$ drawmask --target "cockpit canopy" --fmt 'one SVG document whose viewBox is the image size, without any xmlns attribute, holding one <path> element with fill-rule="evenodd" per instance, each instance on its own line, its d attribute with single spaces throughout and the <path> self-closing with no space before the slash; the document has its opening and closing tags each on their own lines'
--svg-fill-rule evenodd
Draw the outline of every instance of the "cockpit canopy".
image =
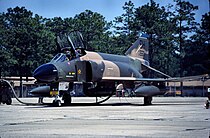
<svg viewBox="0 0 210 138">
<path fill-rule="evenodd" d="M 85 46 L 83 38 L 81 33 L 77 31 L 73 31 L 75 32 L 72 32 L 60 35 L 61 36 L 57 36 L 57 43 L 59 48 L 62 53 L 66 54 L 66 57 L 70 60 L 74 58 L 82 56 L 86 54 L 85 52 L 86 46 Z"/>
<path fill-rule="evenodd" d="M 70 50 L 83 49 L 85 50 L 86 48 L 86 46 L 85 46 L 83 38 L 81 33 L 77 31 L 73 31 L 75 32 L 65 33 L 67 34 L 62 34 L 58 36 L 57 37 L 57 43 L 61 50 L 62 51 L 68 49 Z"/>
<path fill-rule="evenodd" d="M 71 43 L 71 45 L 73 45 L 75 49 L 86 49 L 86 46 L 85 46 L 83 37 L 81 33 L 77 31 L 76 32 L 72 32 L 68 34 L 68 37 Z"/>
</svg>

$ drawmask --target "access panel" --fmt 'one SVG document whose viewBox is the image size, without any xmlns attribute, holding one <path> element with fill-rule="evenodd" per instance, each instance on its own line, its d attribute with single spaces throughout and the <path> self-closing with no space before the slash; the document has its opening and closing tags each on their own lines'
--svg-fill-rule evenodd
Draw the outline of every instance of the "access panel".
<svg viewBox="0 0 210 138">
<path fill-rule="evenodd" d="M 82 82 L 90 82 L 92 79 L 92 70 L 91 65 L 89 61 L 77 61 L 76 63 L 77 77 L 77 81 Z"/>
</svg>

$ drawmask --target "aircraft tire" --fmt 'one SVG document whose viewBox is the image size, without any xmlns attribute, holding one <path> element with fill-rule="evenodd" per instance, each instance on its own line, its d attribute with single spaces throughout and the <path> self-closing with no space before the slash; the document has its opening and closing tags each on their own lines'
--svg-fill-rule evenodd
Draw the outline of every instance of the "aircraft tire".
<svg viewBox="0 0 210 138">
<path fill-rule="evenodd" d="M 71 95 L 68 93 L 66 93 L 63 95 L 64 105 L 68 105 L 66 106 L 71 105 Z"/>
<path fill-rule="evenodd" d="M 144 105 L 152 105 L 152 97 L 150 96 L 146 97 L 144 97 Z"/>
<path fill-rule="evenodd" d="M 64 105 L 71 105 L 71 98 L 69 99 L 65 99 L 64 101 Z"/>
<path fill-rule="evenodd" d="M 54 99 L 53 104 L 55 107 L 60 107 L 61 105 L 61 101 L 59 100 L 55 100 Z"/>
</svg>

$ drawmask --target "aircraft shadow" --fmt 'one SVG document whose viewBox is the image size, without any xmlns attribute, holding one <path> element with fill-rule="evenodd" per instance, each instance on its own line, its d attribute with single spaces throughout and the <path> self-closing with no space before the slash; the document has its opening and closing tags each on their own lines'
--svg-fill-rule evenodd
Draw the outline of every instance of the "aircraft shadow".
<svg viewBox="0 0 210 138">
<path fill-rule="evenodd" d="M 144 104 L 140 104 L 139 102 L 139 104 L 133 103 L 105 103 L 101 104 L 91 103 L 73 103 L 70 105 L 66 105 L 62 104 L 61 107 L 81 107 L 79 106 L 83 107 L 88 106 L 86 107 L 91 106 L 102 106 L 100 107 L 105 106 L 145 106 Z M 26 106 L 26 108 L 45 108 L 56 107 L 51 103 L 44 103 L 41 105 L 21 105 L 22 106 Z M 20 104 L 18 105 L 20 106 Z"/>
<path fill-rule="evenodd" d="M 97 106 L 101 107 L 106 106 L 169 106 L 184 105 L 182 106 L 187 105 L 196 105 L 199 103 L 184 103 L 186 102 L 180 103 L 172 103 L 174 102 L 170 103 L 168 102 L 154 103 L 151 105 L 145 105 L 142 103 L 134 103 L 122 102 L 118 102 L 116 103 L 103 103 L 99 104 L 93 103 L 71 103 L 71 105 L 66 105 L 62 103 L 61 107 L 81 107 L 79 106 L 83 107 L 88 106 L 86 107 L 91 106 Z M 22 104 L 11 104 L 14 106 L 25 106 L 27 108 L 45 108 L 56 107 L 52 104 L 54 103 L 42 103 L 44 104 L 36 105 L 32 105 L 28 104 L 30 105 Z"/>
</svg>

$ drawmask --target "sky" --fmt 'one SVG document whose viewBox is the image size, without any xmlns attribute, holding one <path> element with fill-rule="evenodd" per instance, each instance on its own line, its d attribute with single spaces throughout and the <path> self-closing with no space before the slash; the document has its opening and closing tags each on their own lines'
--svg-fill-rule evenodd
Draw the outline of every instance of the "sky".
<svg viewBox="0 0 210 138">
<path fill-rule="evenodd" d="M 93 11 L 93 12 L 97 12 L 104 16 L 107 21 L 113 21 L 115 17 L 119 16 L 124 12 L 122 8 L 125 2 L 130 0 L 0 0 L 0 13 L 5 12 L 7 12 L 8 7 L 9 8 L 13 8 L 17 6 L 22 7 L 22 6 L 26 7 L 26 9 L 31 11 L 35 14 L 37 14 L 46 18 L 60 17 L 65 18 L 70 17 L 74 17 L 75 15 L 85 11 L 87 9 Z M 196 12 L 196 16 L 195 17 L 197 22 L 200 22 L 202 15 L 208 12 L 209 12 L 209 5 L 208 0 L 188 0 L 189 2 L 193 4 L 199 6 L 199 10 Z M 146 4 L 151 1 L 149 0 L 131 0 L 134 4 L 135 8 Z M 174 4 L 173 0 L 154 0 L 155 2 L 160 4 L 160 6 L 165 6 L 169 3 Z"/>
</svg>

